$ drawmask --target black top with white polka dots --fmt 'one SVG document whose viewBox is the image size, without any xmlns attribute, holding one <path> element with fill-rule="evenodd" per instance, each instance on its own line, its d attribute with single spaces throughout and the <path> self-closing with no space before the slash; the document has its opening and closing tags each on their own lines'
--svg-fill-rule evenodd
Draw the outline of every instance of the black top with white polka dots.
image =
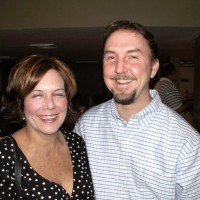
<svg viewBox="0 0 200 200">
<path fill-rule="evenodd" d="M 62 128 L 61 130 L 65 137 L 70 150 L 72 160 L 73 168 L 73 177 L 74 181 L 73 190 L 71 197 L 70 196 L 63 187 L 42 177 L 33 169 L 23 153 L 19 148 L 20 158 L 22 168 L 21 191 L 20 197 L 21 199 L 46 200 L 50 199 L 53 200 L 94 200 L 94 194 L 92 181 L 89 167 L 85 144 L 82 138 L 75 133 L 68 131 Z M 14 177 L 15 163 L 13 145 L 9 139 L 5 137 L 0 140 L 0 200 L 14 200 L 16 193 L 16 189 L 14 185 Z"/>
</svg>

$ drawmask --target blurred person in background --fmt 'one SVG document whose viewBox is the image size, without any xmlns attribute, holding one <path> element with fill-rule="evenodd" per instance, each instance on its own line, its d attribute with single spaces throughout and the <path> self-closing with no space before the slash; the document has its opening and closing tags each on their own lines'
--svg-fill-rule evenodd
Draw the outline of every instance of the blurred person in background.
<svg viewBox="0 0 200 200">
<path fill-rule="evenodd" d="M 161 98 L 162 102 L 177 112 L 181 114 L 184 114 L 185 112 L 192 111 L 193 105 L 193 99 L 191 96 L 187 95 L 187 97 L 184 102 L 175 84 L 177 77 L 177 72 L 176 68 L 174 64 L 169 62 L 165 62 L 160 68 L 160 77 L 159 81 L 155 84 L 154 89 L 156 89 L 158 92 Z"/>
</svg>

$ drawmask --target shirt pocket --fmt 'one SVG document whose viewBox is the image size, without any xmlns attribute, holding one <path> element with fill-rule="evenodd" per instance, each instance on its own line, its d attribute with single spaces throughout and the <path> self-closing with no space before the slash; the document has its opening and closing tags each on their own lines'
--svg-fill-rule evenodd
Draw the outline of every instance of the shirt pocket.
<svg viewBox="0 0 200 200">
<path fill-rule="evenodd" d="M 175 178 L 174 174 L 171 173 L 166 171 L 160 170 L 162 169 L 150 168 L 146 167 L 146 168 L 139 170 L 137 176 L 137 188 L 138 188 L 140 192 L 139 192 L 141 197 L 139 198 L 143 198 L 147 196 L 151 199 L 168 200 L 174 199 L 175 195 Z"/>
</svg>

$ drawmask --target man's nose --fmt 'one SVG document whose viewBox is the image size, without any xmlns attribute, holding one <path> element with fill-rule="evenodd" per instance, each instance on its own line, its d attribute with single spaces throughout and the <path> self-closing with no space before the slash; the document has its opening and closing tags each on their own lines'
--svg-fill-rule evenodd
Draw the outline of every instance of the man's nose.
<svg viewBox="0 0 200 200">
<path fill-rule="evenodd" d="M 120 73 L 118 74 L 123 73 L 127 71 L 127 64 L 125 60 L 126 59 L 118 59 L 116 63 L 116 65 L 115 69 L 116 73 Z"/>
</svg>

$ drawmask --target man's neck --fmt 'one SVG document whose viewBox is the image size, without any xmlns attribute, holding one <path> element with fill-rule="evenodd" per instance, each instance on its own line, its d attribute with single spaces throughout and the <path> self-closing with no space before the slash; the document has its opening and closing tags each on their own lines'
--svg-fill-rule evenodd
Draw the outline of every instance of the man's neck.
<svg viewBox="0 0 200 200">
<path fill-rule="evenodd" d="M 135 100 L 133 103 L 128 105 L 116 104 L 117 109 L 119 114 L 124 120 L 128 121 L 130 117 L 138 113 L 143 109 L 151 102 L 152 98 L 150 95 L 147 97 L 142 99 L 144 99 L 143 101 L 139 100 Z"/>
</svg>

